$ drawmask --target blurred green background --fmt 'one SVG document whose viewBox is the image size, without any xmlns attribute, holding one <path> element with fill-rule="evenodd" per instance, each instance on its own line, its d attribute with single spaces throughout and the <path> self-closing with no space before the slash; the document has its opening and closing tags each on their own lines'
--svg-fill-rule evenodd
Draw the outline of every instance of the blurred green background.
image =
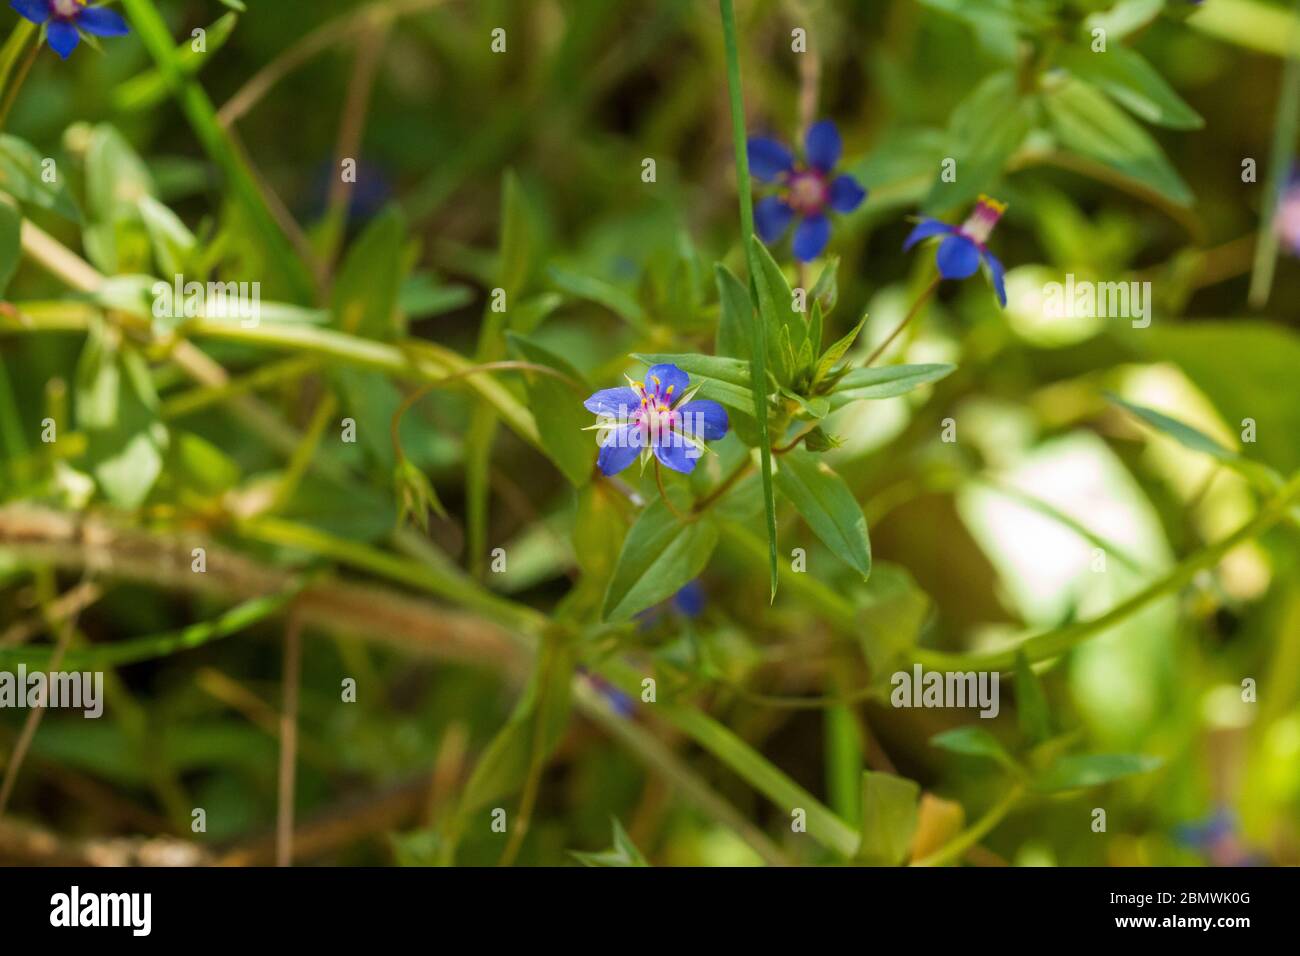
<svg viewBox="0 0 1300 956">
<path fill-rule="evenodd" d="M 1277 492 L 1300 467 L 1300 265 L 1272 240 L 1272 199 L 1296 148 L 1295 16 L 1290 3 L 1009 0 L 739 0 L 737 15 L 747 129 L 796 143 L 810 118 L 834 118 L 867 202 L 835 225 L 838 303 L 826 322 L 829 343 L 869 316 L 849 359 L 861 362 L 891 332 L 932 277 L 932 252 L 900 248 L 918 213 L 959 222 L 980 191 L 1010 203 L 989 245 L 1008 268 L 1006 310 L 981 278 L 943 285 L 886 360 L 956 364 L 953 375 L 901 397 L 846 406 L 824 424 L 843 444 L 823 456 L 849 486 L 870 527 L 874 573 L 863 583 L 786 503 L 779 510 L 781 558 L 804 547 L 808 572 L 784 575 L 770 607 L 756 481 L 738 489 L 700 583 L 705 603 L 696 615 L 665 604 L 629 626 L 601 622 L 598 606 L 636 504 L 536 449 L 524 433 L 591 419 L 521 373 L 466 376 L 473 363 L 517 358 L 489 308 L 492 288 L 508 289 L 510 328 L 598 389 L 640 368 L 630 353 L 712 353 L 719 316 L 713 262 L 745 275 L 719 7 L 693 0 L 247 1 L 126 2 L 134 33 L 62 60 L 40 49 L 5 121 L 0 183 L 39 235 L 6 225 L 0 345 L 4 507 L 0 509 L 0 668 L 30 659 L 66 631 L 71 665 L 109 646 L 163 634 L 162 646 L 109 670 L 106 717 L 46 714 L 0 818 L 0 862 L 185 860 L 271 863 L 280 804 L 286 631 L 303 630 L 292 818 L 296 859 L 315 864 L 574 864 L 570 851 L 616 850 L 604 862 L 706 865 L 926 860 L 1000 866 L 1300 863 L 1300 597 L 1295 505 Z M 887 680 L 913 651 L 983 654 L 1103 616 L 1154 585 L 1160 590 L 1019 675 L 1003 670 L 1001 715 L 890 707 Z M 154 319 L 146 290 L 175 274 L 262 283 L 263 322 L 255 335 Z M 1152 283 L 1152 324 L 1045 315 L 1043 286 L 1065 278 Z M 406 395 L 401 447 L 442 503 L 425 530 L 400 519 L 391 423 Z M 1096 25 L 1147 65 L 1113 75 L 1087 59 Z M 140 11 L 157 17 L 182 52 L 202 27 L 208 50 L 169 59 L 148 43 Z M 745 453 L 733 433 L 696 477 L 699 494 Z M 487 450 L 482 548 L 472 527 L 475 442 Z M 28 712 L 0 711 L 0 750 L 9 769 Z M 1154 428 L 1107 393 L 1192 426 Z M 937 183 L 944 158 L 958 158 L 960 196 Z M 803 795 L 815 799 L 806 834 L 790 828 Z M 654 480 L 626 473 L 631 492 L 653 500 Z M 357 160 L 357 182 L 339 190 L 340 160 Z M 45 156 L 61 171 L 52 188 L 35 174 Z M 189 567 L 195 546 L 209 548 L 203 581 Z M 493 807 L 527 829 L 493 831 Z M 190 78 L 174 96 L 159 62 Z M 197 622 L 192 649 L 165 638 Z M 639 698 L 646 674 L 657 677 L 658 702 Z M 95 420 L 104 388 L 120 414 Z M 254 619 L 237 629 L 225 616 L 237 604 Z M 342 418 L 355 420 L 357 442 L 339 441 Z M 509 557 L 503 574 L 487 567 L 493 547 Z"/>
</svg>

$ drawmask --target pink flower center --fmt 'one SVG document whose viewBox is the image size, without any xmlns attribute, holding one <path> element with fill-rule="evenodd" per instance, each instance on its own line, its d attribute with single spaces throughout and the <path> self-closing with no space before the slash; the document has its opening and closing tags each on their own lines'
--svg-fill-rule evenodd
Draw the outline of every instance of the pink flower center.
<svg viewBox="0 0 1300 956">
<path fill-rule="evenodd" d="M 800 216 L 817 215 L 822 211 L 829 199 L 829 188 L 823 175 L 818 170 L 802 169 L 791 174 L 788 181 L 787 204 Z"/>
<path fill-rule="evenodd" d="M 961 228 L 961 232 L 979 245 L 984 245 L 1006 209 L 1006 204 L 993 199 L 985 195 L 981 195 L 974 209 Z"/>
<path fill-rule="evenodd" d="M 64 19 L 72 19 L 76 17 L 84 5 L 83 0 L 51 0 L 51 13 L 56 17 Z"/>
</svg>

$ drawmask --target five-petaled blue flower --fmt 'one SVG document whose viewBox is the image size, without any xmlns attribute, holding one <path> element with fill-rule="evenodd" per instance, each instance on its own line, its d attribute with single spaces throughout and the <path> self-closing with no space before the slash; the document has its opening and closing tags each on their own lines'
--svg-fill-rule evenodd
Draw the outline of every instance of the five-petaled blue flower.
<svg viewBox="0 0 1300 956">
<path fill-rule="evenodd" d="M 629 386 L 596 391 L 583 405 L 602 419 L 594 427 L 602 431 L 597 465 L 605 476 L 611 476 L 625 470 L 640 454 L 644 466 L 652 453 L 657 460 L 672 470 L 688 474 L 693 471 L 703 450 L 703 441 L 723 438 L 729 426 L 727 413 L 719 403 L 709 400 L 692 400 L 697 389 L 688 391 L 689 376 L 674 364 L 658 364 L 649 369 L 643 382 L 629 381 Z"/>
<path fill-rule="evenodd" d="M 84 0 L 11 0 L 11 7 L 29 21 L 46 27 L 46 35 L 49 45 L 61 58 L 66 59 L 81 41 L 81 31 L 98 36 L 122 36 L 130 32 L 127 23 L 117 12 L 103 7 L 88 7 Z"/>
<path fill-rule="evenodd" d="M 868 193 L 852 175 L 830 176 L 841 154 L 841 136 L 832 120 L 823 120 L 811 125 L 805 137 L 804 162 L 797 162 L 791 150 L 779 141 L 763 137 L 750 137 L 747 149 L 750 171 L 760 181 L 779 184 L 778 193 L 761 198 L 754 207 L 755 225 L 761 239 L 770 245 L 783 235 L 795 217 L 800 219 L 793 238 L 793 252 L 796 259 L 806 262 L 818 258 L 830 239 L 831 227 L 827 209 L 846 214 L 857 208 Z"/>
<path fill-rule="evenodd" d="M 990 234 L 1006 209 L 1005 204 L 981 194 L 968 219 L 959 228 L 932 218 L 923 218 L 907 238 L 903 247 L 905 252 L 920 241 L 939 235 L 945 236 L 938 248 L 936 260 L 941 277 L 947 279 L 965 279 L 974 274 L 983 262 L 1001 305 L 1006 306 L 1004 269 L 1000 261 L 987 250 L 986 243 Z"/>
</svg>

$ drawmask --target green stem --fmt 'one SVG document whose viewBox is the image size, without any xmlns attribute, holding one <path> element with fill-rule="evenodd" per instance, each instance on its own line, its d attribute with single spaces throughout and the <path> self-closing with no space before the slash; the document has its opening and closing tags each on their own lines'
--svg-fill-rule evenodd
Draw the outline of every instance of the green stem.
<svg viewBox="0 0 1300 956">
<path fill-rule="evenodd" d="M 747 154 L 747 142 L 734 4 L 731 0 L 719 0 L 724 39 L 732 129 L 734 160 L 736 172 L 742 236 L 750 277 L 751 298 L 755 297 L 754 280 L 758 272 L 753 255 L 754 230 L 751 188 Z M 770 600 L 774 600 L 778 583 L 777 534 L 775 504 L 771 473 L 771 457 L 766 398 L 764 388 L 767 381 L 766 364 L 767 348 L 766 329 L 757 309 L 752 311 L 751 379 L 755 412 L 759 433 L 761 476 L 768 539 Z"/>
<path fill-rule="evenodd" d="M 922 649 L 914 651 L 913 658 L 927 668 L 938 670 L 1010 670 L 1014 665 L 1017 651 L 1023 651 L 1031 663 L 1055 657 L 1118 624 L 1157 600 L 1174 593 L 1186 585 L 1201 571 L 1212 567 L 1234 548 L 1257 537 L 1288 515 L 1289 510 L 1300 498 L 1300 473 L 1296 473 L 1282 488 L 1279 493 L 1263 506 L 1255 517 L 1228 536 L 1185 559 L 1168 574 L 1099 617 L 1031 637 L 1013 647 L 990 653 L 970 653 L 958 654 Z"/>
<path fill-rule="evenodd" d="M 919 313 L 923 305 L 927 302 L 937 289 L 941 280 L 941 276 L 936 275 L 929 285 L 920 294 L 904 318 L 872 353 L 862 367 L 870 367 L 887 349 L 895 339 L 910 323 Z"/>
<path fill-rule="evenodd" d="M 11 79 L 6 75 L 5 79 L 3 99 L 0 103 L 0 130 L 4 127 L 21 88 L 39 52 L 40 44 L 39 39 L 29 43 L 26 51 L 18 65 L 16 75 Z M 6 74 L 8 71 L 8 64 L 6 64 Z"/>
<path fill-rule="evenodd" d="M 282 275 L 297 302 L 312 302 L 315 298 L 314 280 L 269 210 L 251 169 L 218 120 L 215 108 L 197 80 L 187 74 L 176 57 L 174 39 L 152 0 L 123 0 L 123 5 L 142 42 L 157 64 L 209 157 L 224 172 L 233 193 L 259 234 L 272 261 L 271 272 Z"/>
<path fill-rule="evenodd" d="M 1264 200 L 1254 258 L 1248 301 L 1253 308 L 1261 308 L 1267 303 L 1272 285 L 1279 242 L 1275 222 L 1280 196 L 1296 143 L 1297 128 L 1300 124 L 1300 0 L 1296 1 L 1290 36 L 1291 50 L 1285 65 L 1274 122 L 1274 136 L 1271 148 Z"/>
</svg>

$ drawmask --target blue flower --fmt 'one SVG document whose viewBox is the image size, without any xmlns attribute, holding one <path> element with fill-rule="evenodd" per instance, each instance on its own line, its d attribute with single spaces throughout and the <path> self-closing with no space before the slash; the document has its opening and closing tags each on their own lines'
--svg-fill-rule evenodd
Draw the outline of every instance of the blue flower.
<svg viewBox="0 0 1300 956">
<path fill-rule="evenodd" d="M 708 400 L 692 400 L 697 389 L 688 391 L 689 375 L 673 364 L 660 364 L 649 368 L 643 383 L 630 380 L 628 386 L 597 391 L 583 403 L 585 408 L 601 417 L 595 428 L 602 432 L 598 465 L 603 475 L 610 476 L 625 470 L 640 454 L 644 466 L 652 454 L 662 464 L 675 471 L 690 474 L 704 449 L 703 441 L 723 438 L 729 426 L 727 414 L 719 403 Z"/>
<path fill-rule="evenodd" d="M 689 582 L 677 591 L 670 600 L 672 608 L 680 614 L 688 618 L 696 618 L 702 613 L 707 601 L 706 593 L 699 580 L 695 579 Z"/>
<path fill-rule="evenodd" d="M 843 213 L 853 212 L 865 198 L 868 192 L 850 175 L 831 176 L 841 154 L 841 136 L 832 120 L 823 120 L 811 125 L 805 137 L 805 162 L 797 162 L 792 151 L 779 141 L 763 137 L 750 137 L 747 148 L 750 173 L 762 182 L 779 184 L 777 192 L 760 199 L 754 206 L 755 225 L 760 239 L 769 244 L 780 239 L 794 218 L 800 219 L 792 241 L 795 259 L 805 262 L 817 259 L 830 239 L 831 225 L 827 210 Z"/>
<path fill-rule="evenodd" d="M 80 42 L 82 32 L 99 36 L 122 36 L 129 33 L 129 27 L 118 13 L 104 7 L 88 7 L 84 0 L 11 0 L 11 7 L 23 17 L 36 24 L 45 26 L 46 37 L 50 46 L 61 58 L 66 59 Z"/>
<path fill-rule="evenodd" d="M 940 276 L 945 279 L 965 279 L 974 274 L 983 263 L 1001 306 L 1006 306 L 1004 269 L 1000 261 L 989 252 L 986 246 L 987 239 L 1006 209 L 1005 204 L 981 194 L 972 213 L 959 228 L 932 218 L 923 218 L 907 238 L 903 247 L 905 252 L 919 242 L 940 235 L 945 237 L 939 244 L 936 258 Z"/>
</svg>

